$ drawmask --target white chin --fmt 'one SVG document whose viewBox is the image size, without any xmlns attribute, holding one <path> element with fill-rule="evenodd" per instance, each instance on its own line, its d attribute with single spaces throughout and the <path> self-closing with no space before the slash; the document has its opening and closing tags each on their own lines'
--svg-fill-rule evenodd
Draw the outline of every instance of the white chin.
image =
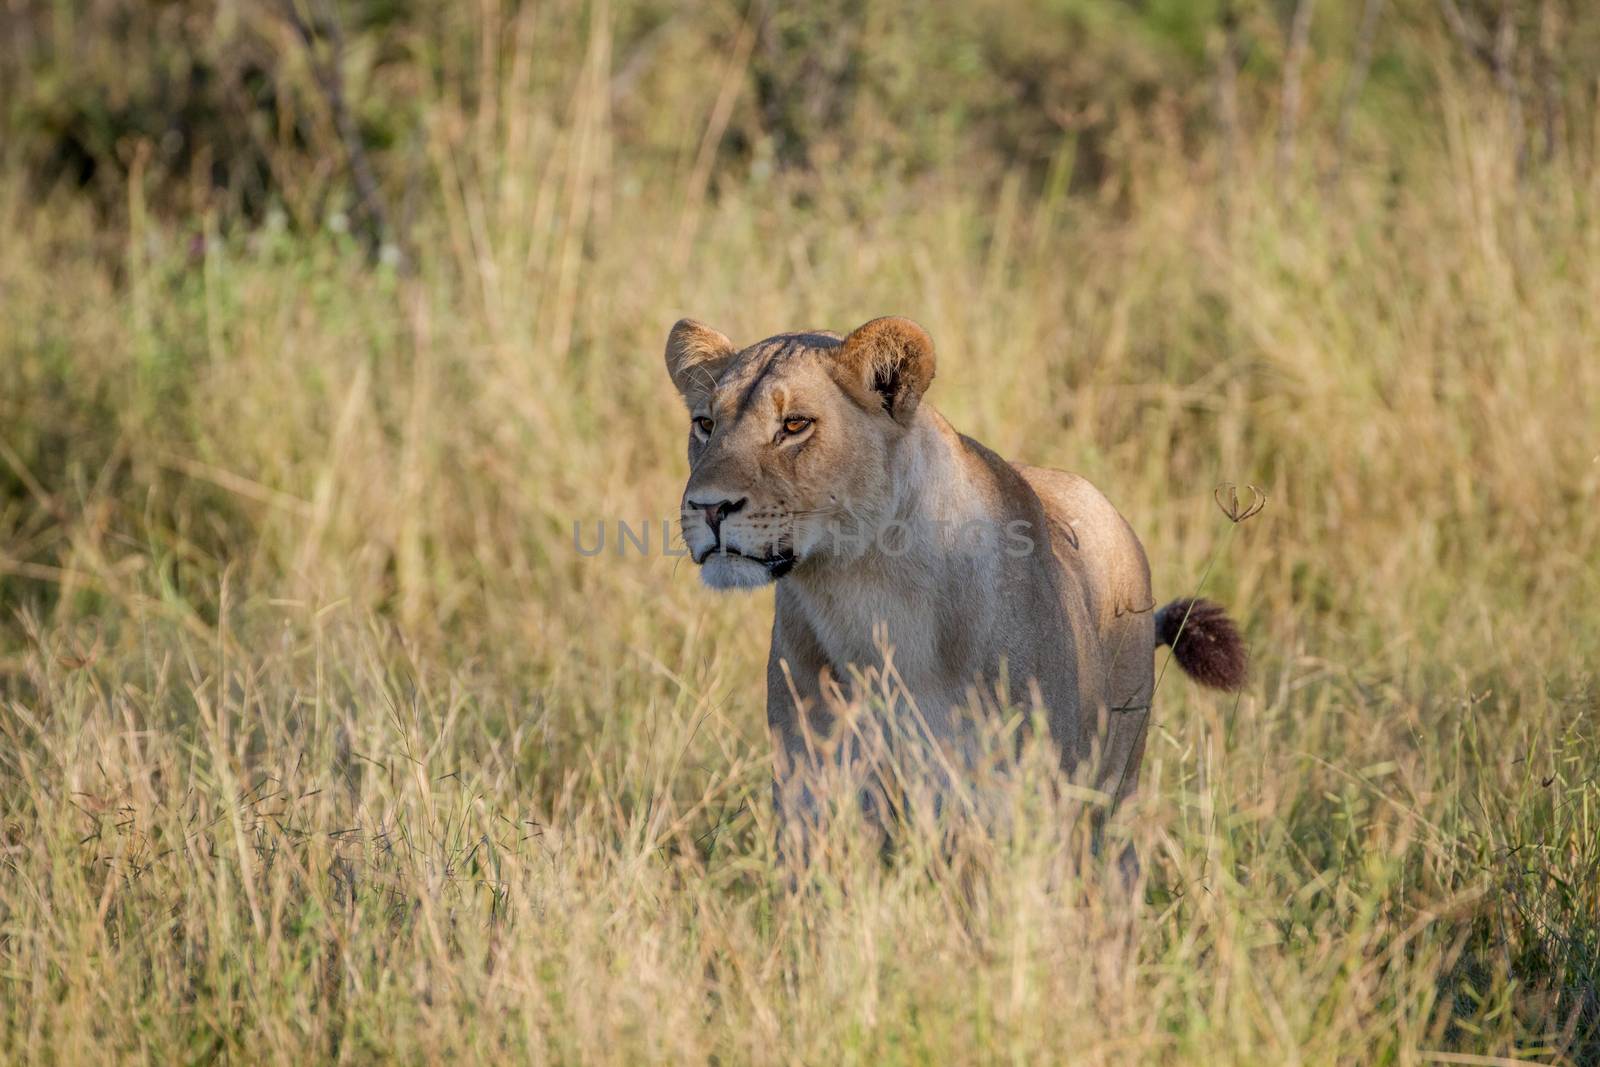
<svg viewBox="0 0 1600 1067">
<path fill-rule="evenodd" d="M 700 567 L 701 579 L 707 587 L 720 590 L 754 588 L 770 584 L 772 578 L 767 568 L 761 564 L 742 556 L 713 552 Z"/>
</svg>

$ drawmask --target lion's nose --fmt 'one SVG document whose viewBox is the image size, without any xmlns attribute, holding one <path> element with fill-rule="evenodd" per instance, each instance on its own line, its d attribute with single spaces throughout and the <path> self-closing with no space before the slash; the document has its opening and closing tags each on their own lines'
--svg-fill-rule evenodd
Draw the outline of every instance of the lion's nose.
<svg viewBox="0 0 1600 1067">
<path fill-rule="evenodd" d="M 689 507 L 699 509 L 705 514 L 707 523 L 714 535 L 719 535 L 721 521 L 729 515 L 737 512 L 744 508 L 748 498 L 742 498 L 736 501 L 726 499 L 712 503 L 703 503 L 691 500 L 686 501 Z"/>
</svg>

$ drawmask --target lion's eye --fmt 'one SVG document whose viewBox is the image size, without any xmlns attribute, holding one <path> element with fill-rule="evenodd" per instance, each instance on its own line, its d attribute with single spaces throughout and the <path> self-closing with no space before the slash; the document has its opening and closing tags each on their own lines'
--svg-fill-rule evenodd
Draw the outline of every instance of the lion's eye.
<svg viewBox="0 0 1600 1067">
<path fill-rule="evenodd" d="M 790 435 L 795 435 L 800 433 L 812 425 L 813 420 L 805 417 L 789 417 L 784 420 L 783 425 L 784 432 Z"/>
<path fill-rule="evenodd" d="M 694 426 L 702 435 L 709 436 L 712 432 L 715 424 L 711 418 L 702 416 L 703 417 L 696 417 L 693 421 Z"/>
</svg>

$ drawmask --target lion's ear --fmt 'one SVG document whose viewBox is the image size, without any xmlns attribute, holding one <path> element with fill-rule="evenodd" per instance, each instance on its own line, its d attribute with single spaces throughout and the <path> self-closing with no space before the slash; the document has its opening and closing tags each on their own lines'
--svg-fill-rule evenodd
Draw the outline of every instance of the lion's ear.
<svg viewBox="0 0 1600 1067">
<path fill-rule="evenodd" d="M 733 343 L 721 333 L 695 320 L 686 318 L 678 321 L 669 333 L 665 353 L 666 366 L 674 385 L 692 409 L 697 399 L 710 393 L 721 373 L 736 353 Z"/>
<path fill-rule="evenodd" d="M 927 333 L 913 321 L 900 317 L 884 317 L 869 321 L 852 332 L 843 342 L 837 358 L 845 386 L 866 403 L 880 405 L 898 424 L 907 425 L 935 374 L 935 357 L 933 344 Z"/>
</svg>

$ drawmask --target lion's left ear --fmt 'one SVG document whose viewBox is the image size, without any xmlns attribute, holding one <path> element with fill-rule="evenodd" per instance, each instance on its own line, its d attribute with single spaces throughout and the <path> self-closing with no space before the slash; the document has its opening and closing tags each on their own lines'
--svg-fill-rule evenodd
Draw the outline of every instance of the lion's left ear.
<svg viewBox="0 0 1600 1067">
<path fill-rule="evenodd" d="M 694 408 L 698 400 L 712 391 L 718 378 L 736 354 L 736 349 L 725 335 L 695 320 L 685 318 L 677 322 L 670 332 L 665 351 L 665 362 L 671 379 L 690 408 Z"/>
<path fill-rule="evenodd" d="M 879 404 L 898 424 L 907 425 L 935 374 L 935 356 L 933 344 L 927 333 L 913 321 L 900 317 L 884 317 L 869 321 L 852 332 L 843 342 L 836 359 L 845 387 L 868 404 Z"/>
</svg>

